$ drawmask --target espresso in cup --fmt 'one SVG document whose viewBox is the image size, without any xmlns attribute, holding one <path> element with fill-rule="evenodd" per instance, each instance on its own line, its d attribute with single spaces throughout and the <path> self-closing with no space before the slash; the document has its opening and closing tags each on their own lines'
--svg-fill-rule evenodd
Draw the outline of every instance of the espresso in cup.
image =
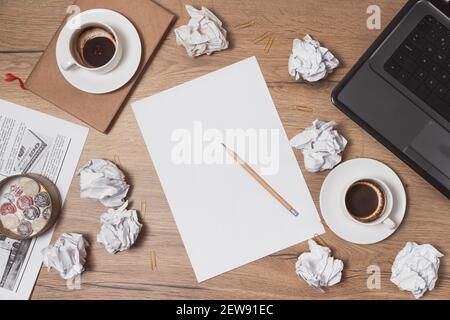
<svg viewBox="0 0 450 320">
<path fill-rule="evenodd" d="M 383 216 L 386 204 L 386 196 L 382 186 L 373 180 L 360 180 L 353 183 L 348 189 L 345 195 L 345 205 L 348 212 L 355 220 L 365 223 L 369 223 L 377 220 Z"/>
<path fill-rule="evenodd" d="M 98 68 L 107 64 L 115 56 L 117 43 L 113 34 L 108 30 L 99 26 L 92 26 L 84 29 L 73 39 L 72 48 L 75 52 L 78 59 L 77 59 L 80 64 L 88 68 Z"/>
<path fill-rule="evenodd" d="M 113 28 L 106 24 L 98 22 L 86 22 L 77 29 L 69 29 L 71 33 L 70 38 L 67 44 L 67 48 L 69 52 L 67 59 L 61 62 L 60 66 L 63 70 L 67 71 L 78 68 L 81 68 L 94 73 L 104 74 L 113 70 L 119 64 L 122 57 L 123 50 L 121 42 L 118 38 L 116 33 Z"/>
</svg>

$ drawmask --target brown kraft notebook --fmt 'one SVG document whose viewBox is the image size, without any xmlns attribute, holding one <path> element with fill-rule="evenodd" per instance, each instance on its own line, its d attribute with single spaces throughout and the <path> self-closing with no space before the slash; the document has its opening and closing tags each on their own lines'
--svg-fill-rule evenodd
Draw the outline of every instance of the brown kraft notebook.
<svg viewBox="0 0 450 320">
<path fill-rule="evenodd" d="M 100 132 L 106 132 L 127 97 L 155 52 L 159 43 L 165 35 L 176 18 L 173 14 L 150 0 L 78 0 L 74 4 L 80 7 L 81 12 L 91 9 L 98 8 L 110 9 L 119 12 L 130 20 L 138 31 L 142 44 L 142 56 L 140 65 L 134 77 L 123 87 L 113 92 L 105 94 L 94 94 L 86 93 L 77 89 L 67 82 L 59 70 L 56 60 L 55 48 L 60 31 L 65 24 L 67 17 L 65 19 L 26 81 L 26 87 L 34 93 L 76 117 Z"/>
</svg>

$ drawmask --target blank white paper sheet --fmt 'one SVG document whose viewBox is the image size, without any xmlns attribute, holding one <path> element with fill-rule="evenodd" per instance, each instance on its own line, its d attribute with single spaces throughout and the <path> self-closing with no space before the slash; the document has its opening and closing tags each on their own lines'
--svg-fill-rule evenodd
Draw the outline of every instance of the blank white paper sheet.
<svg viewBox="0 0 450 320">
<path fill-rule="evenodd" d="M 252 57 L 132 104 L 133 110 L 194 270 L 197 280 L 201 282 L 299 243 L 324 232 L 319 216 L 279 117 L 256 58 Z M 253 150 L 257 148 L 267 151 L 273 161 L 253 156 L 250 151 L 239 155 L 246 161 L 283 197 L 301 214 L 298 218 L 293 216 L 240 166 L 232 161 L 211 161 L 211 147 L 222 142 L 217 137 L 221 132 L 225 143 L 238 152 L 246 142 L 255 144 L 251 137 L 256 131 L 258 139 L 256 145 L 246 146 Z M 230 146 L 230 133 L 248 133 L 248 139 L 235 140 L 235 145 Z M 192 148 L 188 152 L 185 146 L 190 140 Z M 198 143 L 200 137 L 204 138 L 202 144 Z"/>
</svg>

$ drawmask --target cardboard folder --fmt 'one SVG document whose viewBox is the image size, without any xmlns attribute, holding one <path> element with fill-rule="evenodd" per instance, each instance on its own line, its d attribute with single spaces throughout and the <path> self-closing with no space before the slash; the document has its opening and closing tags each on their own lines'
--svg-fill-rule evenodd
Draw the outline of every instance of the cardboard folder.
<svg viewBox="0 0 450 320">
<path fill-rule="evenodd" d="M 79 6 L 82 12 L 90 9 L 101 8 L 113 10 L 120 13 L 129 19 L 138 31 L 142 45 L 142 54 L 141 63 L 133 78 L 123 87 L 110 93 L 102 94 L 91 94 L 79 90 L 66 81 L 59 69 L 56 60 L 56 44 L 59 34 L 66 22 L 68 15 L 63 21 L 50 43 L 26 81 L 26 87 L 34 93 L 76 117 L 100 132 L 106 132 L 109 128 L 111 123 L 138 80 L 143 71 L 157 49 L 158 45 L 169 29 L 175 19 L 173 14 L 150 0 L 79 0 L 73 4 Z"/>
</svg>

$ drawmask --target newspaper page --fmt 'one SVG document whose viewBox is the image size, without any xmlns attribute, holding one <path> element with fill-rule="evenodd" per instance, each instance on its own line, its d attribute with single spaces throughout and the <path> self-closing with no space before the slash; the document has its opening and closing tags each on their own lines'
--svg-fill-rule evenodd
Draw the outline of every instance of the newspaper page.
<svg viewBox="0 0 450 320">
<path fill-rule="evenodd" d="M 88 133 L 89 129 L 0 99 L 0 180 L 12 175 L 27 173 L 41 174 L 54 182 L 61 193 L 62 202 L 65 199 Z M 0 300 L 9 299 L 29 299 L 41 267 L 42 261 L 41 250 L 50 244 L 54 228 L 53 228 L 41 236 L 30 240 L 20 241 L 10 239 L 0 234 Z"/>
</svg>

